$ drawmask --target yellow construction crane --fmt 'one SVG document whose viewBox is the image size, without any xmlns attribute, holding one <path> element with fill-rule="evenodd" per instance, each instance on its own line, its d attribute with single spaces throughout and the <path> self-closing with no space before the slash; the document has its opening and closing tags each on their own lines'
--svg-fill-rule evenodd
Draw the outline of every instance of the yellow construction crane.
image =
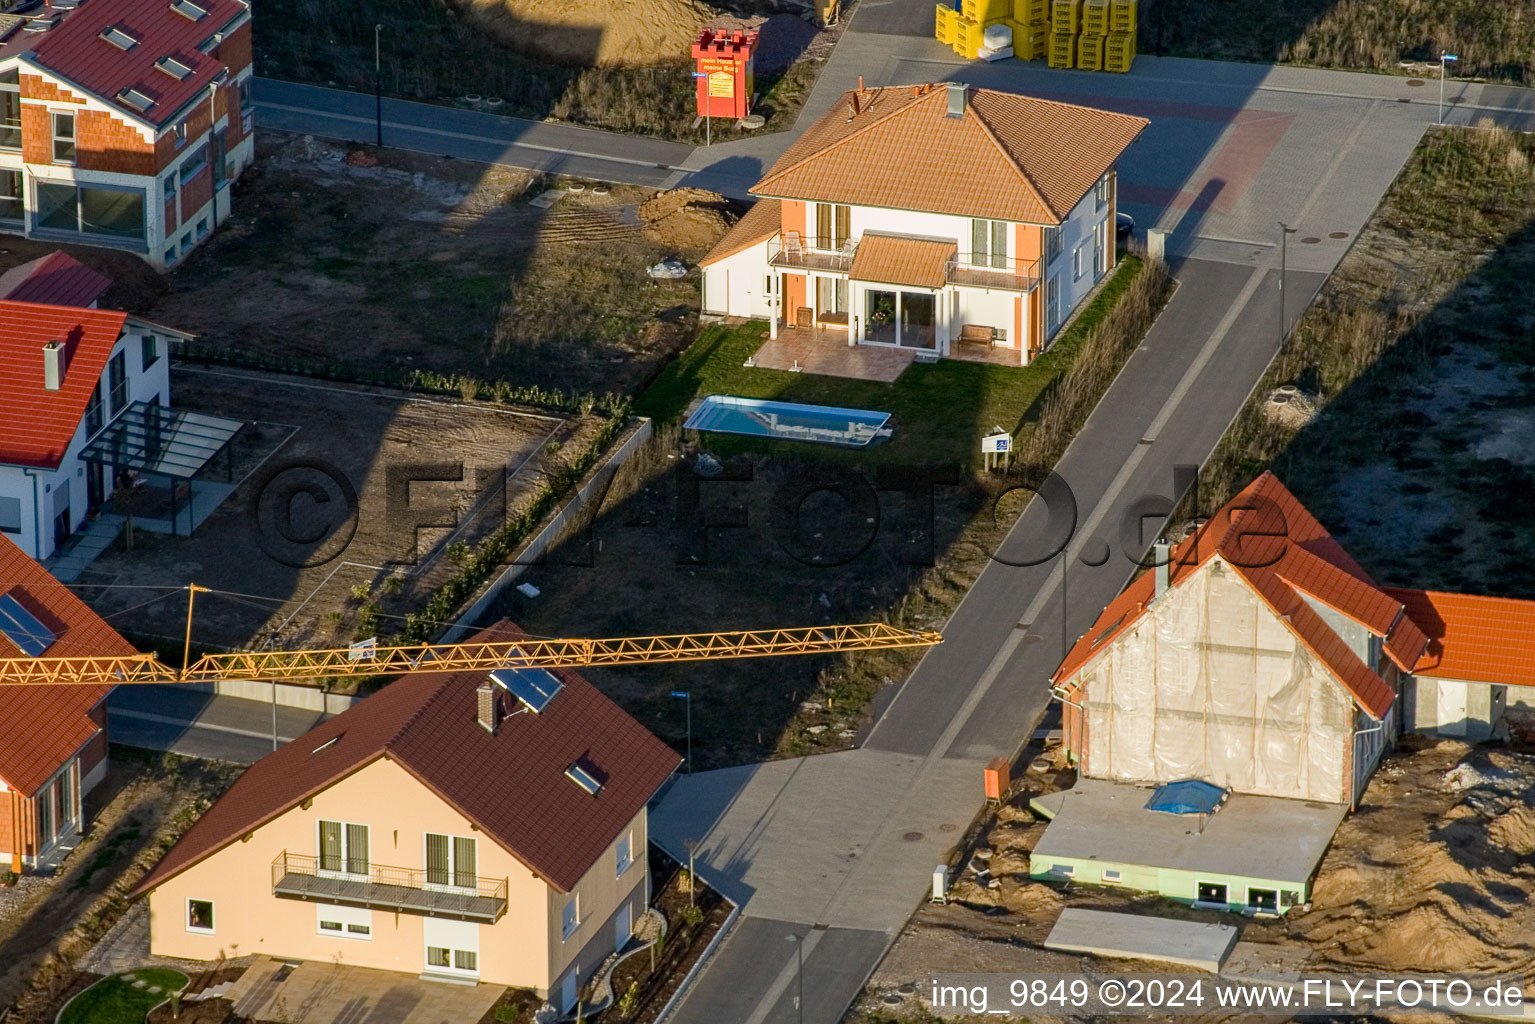
<svg viewBox="0 0 1535 1024">
<path fill-rule="evenodd" d="M 882 623 L 595 639 L 520 639 L 507 641 L 371 646 L 284 651 L 246 651 L 206 654 L 179 671 L 151 655 L 0 658 L 0 685 L 95 685 L 193 683 L 239 680 L 246 681 L 330 680 L 424 672 L 487 671 L 499 668 L 583 668 L 923 647 L 943 642 L 939 632 L 903 629 Z"/>
</svg>

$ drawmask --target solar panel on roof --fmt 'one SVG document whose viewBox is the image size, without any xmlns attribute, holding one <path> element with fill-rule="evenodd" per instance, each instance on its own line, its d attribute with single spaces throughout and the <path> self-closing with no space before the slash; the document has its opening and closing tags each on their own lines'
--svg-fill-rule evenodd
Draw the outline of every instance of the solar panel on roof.
<svg viewBox="0 0 1535 1024">
<path fill-rule="evenodd" d="M 40 657 L 57 639 L 56 635 L 44 625 L 10 593 L 0 595 L 0 631 L 29 657 Z"/>
<path fill-rule="evenodd" d="M 562 687 L 562 683 L 546 670 L 523 668 L 503 668 L 490 671 L 491 680 L 509 692 L 534 713 L 541 713 Z"/>
</svg>

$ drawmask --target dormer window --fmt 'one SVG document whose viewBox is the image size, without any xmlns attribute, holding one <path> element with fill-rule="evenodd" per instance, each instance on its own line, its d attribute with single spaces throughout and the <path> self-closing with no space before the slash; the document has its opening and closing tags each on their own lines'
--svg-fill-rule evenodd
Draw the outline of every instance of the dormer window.
<svg viewBox="0 0 1535 1024">
<path fill-rule="evenodd" d="M 110 26 L 102 32 L 99 38 L 124 51 L 130 50 L 138 44 L 139 40 L 127 31 L 119 26 Z"/>
<path fill-rule="evenodd" d="M 192 74 L 192 68 L 173 57 L 166 56 L 157 61 L 155 65 L 156 69 L 168 75 L 178 81 L 183 81 Z"/>
<path fill-rule="evenodd" d="M 130 87 L 119 93 L 117 99 L 125 106 L 139 113 L 145 113 L 156 103 L 153 99 L 136 89 Z"/>
<path fill-rule="evenodd" d="M 170 5 L 172 10 L 194 22 L 199 21 L 207 15 L 207 10 L 190 0 L 174 0 Z"/>
</svg>

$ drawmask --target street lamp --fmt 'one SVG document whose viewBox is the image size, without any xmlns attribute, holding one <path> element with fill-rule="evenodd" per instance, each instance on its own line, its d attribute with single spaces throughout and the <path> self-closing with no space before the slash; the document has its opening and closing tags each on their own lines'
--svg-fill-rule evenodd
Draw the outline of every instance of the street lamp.
<svg viewBox="0 0 1535 1024">
<path fill-rule="evenodd" d="M 1281 232 L 1281 272 L 1279 280 L 1279 342 L 1282 347 L 1287 336 L 1286 310 L 1287 242 L 1288 235 L 1295 233 L 1298 229 L 1291 228 L 1283 222 L 1277 222 Z"/>
<path fill-rule="evenodd" d="M 690 774 L 693 766 L 693 760 L 691 752 L 691 696 L 690 691 L 671 691 L 670 696 L 675 699 L 681 699 L 685 701 L 686 713 L 686 774 Z"/>
<path fill-rule="evenodd" d="M 1458 56 L 1442 51 L 1440 57 L 1441 70 L 1439 95 L 1438 124 L 1444 124 L 1443 110 L 1444 106 L 1444 85 L 1447 72 L 1447 64 L 1458 60 Z"/>
<path fill-rule="evenodd" d="M 381 71 L 381 46 L 380 39 L 383 26 L 380 22 L 375 24 L 375 87 L 376 109 L 376 145 L 382 148 L 382 94 Z"/>
<path fill-rule="evenodd" d="M 798 992 L 796 1000 L 799 1024 L 804 1024 L 803 960 L 803 945 L 799 936 L 793 933 L 789 933 L 785 937 L 786 941 L 795 944 L 797 959 L 797 986 Z"/>
</svg>

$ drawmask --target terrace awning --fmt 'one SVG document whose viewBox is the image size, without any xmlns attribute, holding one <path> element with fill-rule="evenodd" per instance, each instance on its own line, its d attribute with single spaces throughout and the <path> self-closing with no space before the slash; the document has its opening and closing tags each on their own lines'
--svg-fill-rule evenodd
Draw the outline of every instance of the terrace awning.
<svg viewBox="0 0 1535 1024">
<path fill-rule="evenodd" d="M 119 471 L 129 470 L 188 481 L 223 450 L 242 426 L 243 422 L 136 401 L 115 418 L 81 453 L 85 461 L 111 464 Z"/>
</svg>

